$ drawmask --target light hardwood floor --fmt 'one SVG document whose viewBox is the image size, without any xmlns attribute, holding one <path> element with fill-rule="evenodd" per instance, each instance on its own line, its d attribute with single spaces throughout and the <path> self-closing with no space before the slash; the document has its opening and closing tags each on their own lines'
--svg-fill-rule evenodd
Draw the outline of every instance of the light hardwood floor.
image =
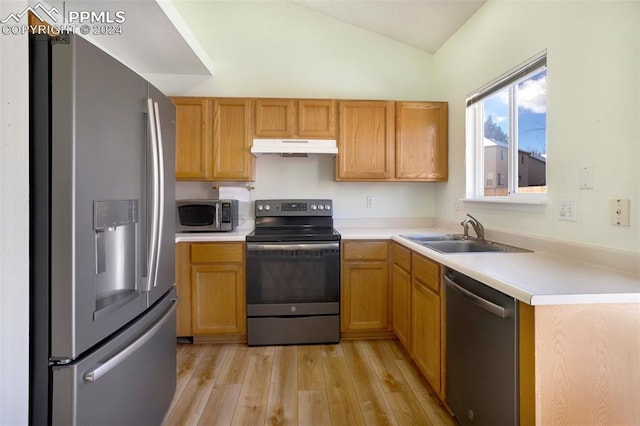
<svg viewBox="0 0 640 426">
<path fill-rule="evenodd" d="M 352 340 L 333 345 L 249 347 L 244 344 L 179 344 L 178 349 L 178 361 L 177 388 L 172 406 L 165 421 L 165 426 L 182 425 L 361 425 L 414 425 L 435 426 L 456 424 L 439 403 L 422 377 L 395 340 Z"/>
</svg>

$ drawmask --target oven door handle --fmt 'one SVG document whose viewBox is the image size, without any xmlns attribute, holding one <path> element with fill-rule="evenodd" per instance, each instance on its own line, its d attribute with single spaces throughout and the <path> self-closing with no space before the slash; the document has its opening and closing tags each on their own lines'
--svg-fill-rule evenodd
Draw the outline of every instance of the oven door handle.
<svg viewBox="0 0 640 426">
<path fill-rule="evenodd" d="M 320 243 L 316 244 L 310 243 L 297 243 L 293 244 L 283 243 L 258 244 L 252 243 L 247 243 L 247 249 L 250 250 L 277 251 L 315 250 L 335 249 L 339 249 L 339 242 L 333 242 L 331 243 Z"/>
</svg>

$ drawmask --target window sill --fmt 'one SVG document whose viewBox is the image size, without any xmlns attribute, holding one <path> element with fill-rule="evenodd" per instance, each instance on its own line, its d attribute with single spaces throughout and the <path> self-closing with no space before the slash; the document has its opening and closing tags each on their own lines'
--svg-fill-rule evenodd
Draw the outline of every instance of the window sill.
<svg viewBox="0 0 640 426">
<path fill-rule="evenodd" d="M 493 204 L 516 205 L 546 205 L 548 201 L 547 200 L 546 196 L 544 197 L 486 197 L 468 198 L 464 198 L 459 201 L 466 203 L 478 203 Z"/>
</svg>

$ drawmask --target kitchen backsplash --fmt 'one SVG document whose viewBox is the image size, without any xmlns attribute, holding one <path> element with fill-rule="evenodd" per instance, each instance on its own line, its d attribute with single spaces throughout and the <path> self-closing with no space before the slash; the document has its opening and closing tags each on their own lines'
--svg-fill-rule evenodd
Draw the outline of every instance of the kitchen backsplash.
<svg viewBox="0 0 640 426">
<path fill-rule="evenodd" d="M 434 201 L 435 197 L 434 184 L 421 182 L 335 182 L 335 155 L 314 155 L 304 158 L 286 158 L 275 155 L 263 155 L 256 158 L 256 181 L 251 184 L 255 188 L 249 192 L 245 183 L 223 183 L 222 189 L 216 190 L 211 182 L 176 182 L 176 199 L 197 198 L 232 198 L 241 201 L 239 212 L 241 218 L 253 218 L 253 201 L 257 199 L 286 198 L 328 198 L 334 200 L 334 217 L 349 219 L 384 218 L 433 218 L 435 214 Z"/>
</svg>

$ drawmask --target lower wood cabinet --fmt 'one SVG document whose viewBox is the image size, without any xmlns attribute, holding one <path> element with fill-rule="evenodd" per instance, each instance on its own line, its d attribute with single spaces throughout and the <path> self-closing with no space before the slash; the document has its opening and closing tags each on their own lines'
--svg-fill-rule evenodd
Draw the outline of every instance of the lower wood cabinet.
<svg viewBox="0 0 640 426">
<path fill-rule="evenodd" d="M 223 243 L 182 243 L 177 246 L 178 295 L 180 299 L 178 311 L 178 336 L 246 336 L 246 303 L 244 249 L 244 243 L 227 242 Z"/>
<path fill-rule="evenodd" d="M 411 269 L 411 251 L 393 241 L 391 246 L 392 258 L 391 291 L 392 313 L 392 327 L 394 333 L 406 350 L 410 350 L 411 328 L 411 308 L 412 292 Z"/>
<path fill-rule="evenodd" d="M 342 242 L 341 323 L 341 337 L 358 337 L 391 336 L 389 284 L 389 241 L 368 241 L 348 240 Z"/>
<path fill-rule="evenodd" d="M 411 317 L 412 335 L 410 352 L 420 370 L 439 396 L 443 394 L 441 373 L 442 365 L 442 316 L 440 290 L 440 265 L 414 253 L 412 257 L 413 270 L 412 279 L 412 298 Z"/>
</svg>

